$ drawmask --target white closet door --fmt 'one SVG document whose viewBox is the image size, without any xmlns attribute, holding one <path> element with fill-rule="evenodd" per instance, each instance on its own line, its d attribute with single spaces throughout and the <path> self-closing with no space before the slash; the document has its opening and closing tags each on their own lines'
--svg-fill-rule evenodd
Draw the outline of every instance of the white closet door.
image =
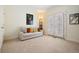
<svg viewBox="0 0 79 59">
<path fill-rule="evenodd" d="M 63 38 L 64 36 L 64 30 L 63 32 L 64 28 L 64 24 L 63 13 L 59 13 L 53 16 L 49 16 L 48 19 L 48 34 L 56 36 L 61 37 Z"/>
<path fill-rule="evenodd" d="M 63 13 L 60 13 L 59 16 L 59 22 L 60 20 L 59 25 L 59 35 L 60 37 L 64 37 L 64 18 L 62 17 L 64 17 Z"/>
<path fill-rule="evenodd" d="M 55 15 L 55 36 L 62 37 L 63 37 L 64 31 L 63 33 L 64 27 L 63 19 L 64 21 L 63 17 L 63 13 L 59 13 Z"/>
<path fill-rule="evenodd" d="M 55 24 L 54 23 L 55 29 L 54 27 L 55 31 L 55 34 L 53 35 L 58 36 L 59 36 L 59 19 L 58 21 L 59 16 L 57 15 L 55 15 L 55 20 L 54 18 Z"/>
<path fill-rule="evenodd" d="M 51 16 L 49 16 L 48 19 L 48 33 L 49 35 L 53 35 L 53 23 L 52 20 L 53 22 L 53 17 Z"/>
<path fill-rule="evenodd" d="M 55 28 L 54 30 L 55 26 L 54 24 L 55 24 L 54 18 L 55 20 L 55 17 L 53 15 L 52 18 L 51 23 L 52 23 L 51 27 L 52 35 L 56 34 L 55 33 Z"/>
<path fill-rule="evenodd" d="M 51 32 L 51 25 L 50 20 L 51 22 L 51 16 L 49 16 L 48 19 L 48 34 L 52 33 Z"/>
</svg>

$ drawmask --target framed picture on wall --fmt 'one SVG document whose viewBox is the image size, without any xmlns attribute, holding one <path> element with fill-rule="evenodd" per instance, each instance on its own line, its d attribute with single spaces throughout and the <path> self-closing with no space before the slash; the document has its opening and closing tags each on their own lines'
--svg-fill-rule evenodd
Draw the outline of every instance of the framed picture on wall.
<svg viewBox="0 0 79 59">
<path fill-rule="evenodd" d="M 29 25 L 33 25 L 33 15 L 31 14 L 26 14 L 26 24 Z"/>
<path fill-rule="evenodd" d="M 73 13 L 75 14 L 70 14 L 69 17 L 69 24 L 79 24 L 79 13 Z"/>
</svg>

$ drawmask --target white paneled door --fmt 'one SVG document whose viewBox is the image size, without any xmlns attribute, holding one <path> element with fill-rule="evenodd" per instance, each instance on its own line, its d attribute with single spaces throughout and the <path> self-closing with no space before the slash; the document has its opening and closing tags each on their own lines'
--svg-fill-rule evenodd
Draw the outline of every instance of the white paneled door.
<svg viewBox="0 0 79 59">
<path fill-rule="evenodd" d="M 63 15 L 65 14 L 61 13 L 57 13 L 57 14 L 49 16 L 48 19 L 48 34 L 53 35 L 59 37 L 64 38 L 64 16 Z"/>
<path fill-rule="evenodd" d="M 60 37 L 64 38 L 64 14 L 63 13 L 59 13 L 59 27 L 60 25 L 59 30 L 59 35 Z"/>
<path fill-rule="evenodd" d="M 3 17 L 4 19 L 3 12 L 3 6 L 0 6 L 0 50 L 1 52 L 1 48 L 3 40 L 4 28 L 3 23 L 4 25 L 4 21 Z"/>
<path fill-rule="evenodd" d="M 50 35 L 54 35 L 54 17 L 53 16 L 49 16 L 48 19 L 48 34 Z"/>
</svg>

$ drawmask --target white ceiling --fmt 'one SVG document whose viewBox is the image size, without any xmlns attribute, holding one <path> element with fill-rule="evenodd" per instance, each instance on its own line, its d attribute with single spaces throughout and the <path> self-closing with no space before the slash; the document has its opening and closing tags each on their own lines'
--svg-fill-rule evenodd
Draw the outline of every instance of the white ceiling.
<svg viewBox="0 0 79 59">
<path fill-rule="evenodd" d="M 34 7 L 42 9 L 46 9 L 50 7 L 52 5 L 35 5 Z"/>
<path fill-rule="evenodd" d="M 29 7 L 32 7 L 36 9 L 47 9 L 53 5 L 29 5 Z"/>
</svg>

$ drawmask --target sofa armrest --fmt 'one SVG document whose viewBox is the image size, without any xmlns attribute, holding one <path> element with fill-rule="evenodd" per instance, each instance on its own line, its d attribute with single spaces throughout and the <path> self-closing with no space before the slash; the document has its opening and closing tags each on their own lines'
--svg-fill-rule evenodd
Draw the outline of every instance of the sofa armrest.
<svg viewBox="0 0 79 59">
<path fill-rule="evenodd" d="M 24 33 L 23 32 L 19 32 L 19 39 L 22 40 L 23 39 L 23 35 Z"/>
</svg>

